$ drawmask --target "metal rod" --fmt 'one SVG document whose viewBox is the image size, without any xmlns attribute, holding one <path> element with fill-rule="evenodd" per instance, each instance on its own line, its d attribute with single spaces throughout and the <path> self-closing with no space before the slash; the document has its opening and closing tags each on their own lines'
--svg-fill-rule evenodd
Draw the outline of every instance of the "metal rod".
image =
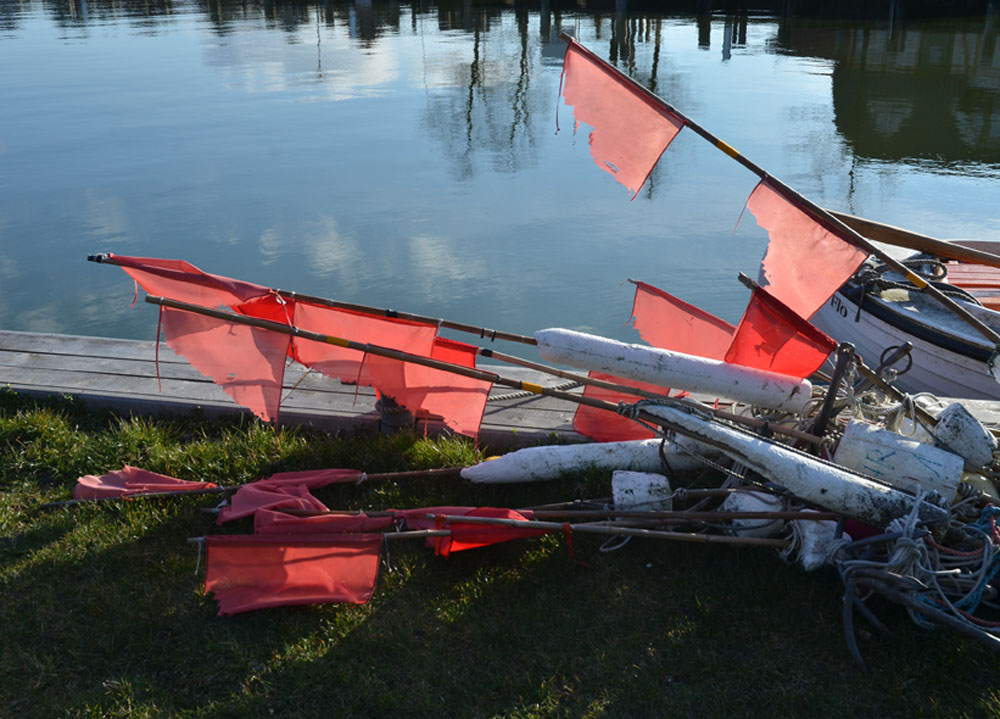
<svg viewBox="0 0 1000 719">
<path fill-rule="evenodd" d="M 825 434 L 828 424 L 834 413 L 834 402 L 845 375 L 855 356 L 855 347 L 852 343 L 842 342 L 837 349 L 837 362 L 825 397 L 811 430 L 814 435 L 821 436 Z"/>
</svg>

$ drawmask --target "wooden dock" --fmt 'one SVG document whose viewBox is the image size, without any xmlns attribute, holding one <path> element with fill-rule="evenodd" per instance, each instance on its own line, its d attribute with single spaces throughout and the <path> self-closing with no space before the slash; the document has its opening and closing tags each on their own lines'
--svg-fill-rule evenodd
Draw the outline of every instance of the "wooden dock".
<svg viewBox="0 0 1000 719">
<path fill-rule="evenodd" d="M 0 385 L 30 396 L 73 396 L 94 408 L 107 408 L 123 414 L 167 416 L 185 414 L 197 408 L 209 417 L 251 413 L 238 405 L 217 385 L 206 378 L 162 342 L 159 349 L 159 383 L 155 367 L 155 342 L 79 336 L 0 331 Z M 378 429 L 382 417 L 375 407 L 375 394 L 370 388 L 345 385 L 293 363 L 286 369 L 280 419 L 282 425 L 308 425 L 330 431 L 366 426 Z M 584 441 L 572 428 L 573 405 L 555 398 L 536 396 L 487 402 L 480 437 L 481 443 L 494 448 L 507 448 L 547 442 L 555 437 L 562 441 Z M 489 368 L 508 377 L 555 387 L 561 380 L 533 371 L 506 366 Z M 490 397 L 512 394 L 510 388 L 495 386 Z M 428 431 L 436 434 L 441 427 L 429 426 Z"/>
</svg>

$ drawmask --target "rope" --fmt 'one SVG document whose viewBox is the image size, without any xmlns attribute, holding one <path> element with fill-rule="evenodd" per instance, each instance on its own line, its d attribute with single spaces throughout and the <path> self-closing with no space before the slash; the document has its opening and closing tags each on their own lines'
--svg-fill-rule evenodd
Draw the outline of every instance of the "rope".
<svg viewBox="0 0 1000 719">
<path fill-rule="evenodd" d="M 537 393 L 524 390 L 525 391 L 517 391 L 501 395 L 491 396 L 487 398 L 486 402 L 495 402 L 533 397 L 538 397 Z M 582 385 L 577 380 L 570 380 L 565 382 L 554 385 L 548 388 L 554 390 L 563 391 L 571 389 Z"/>
</svg>

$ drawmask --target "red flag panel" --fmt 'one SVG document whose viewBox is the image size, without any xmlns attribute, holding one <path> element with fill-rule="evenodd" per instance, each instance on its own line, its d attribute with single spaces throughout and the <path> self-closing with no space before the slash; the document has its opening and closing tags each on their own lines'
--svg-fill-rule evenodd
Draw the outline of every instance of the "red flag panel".
<svg viewBox="0 0 1000 719">
<path fill-rule="evenodd" d="M 723 358 L 731 342 L 735 327 L 727 322 L 647 283 L 637 282 L 632 314 L 635 328 L 643 339 L 651 345 L 663 349 L 719 360 Z"/>
<path fill-rule="evenodd" d="M 233 323 L 215 318 L 161 306 L 161 321 L 167 344 L 179 355 L 183 356 L 200 372 L 222 387 L 238 404 L 248 408 L 265 421 L 277 421 L 278 417 L 286 355 L 289 347 L 290 335 Z"/>
<path fill-rule="evenodd" d="M 380 392 L 393 397 L 396 402 L 406 407 L 418 418 L 439 419 L 456 432 L 473 437 L 477 436 L 492 383 L 455 374 L 447 371 L 406 362 L 405 371 L 399 382 L 392 384 L 388 375 L 378 386 Z M 474 345 L 439 337 L 434 340 L 431 358 L 474 369 L 478 349 Z"/>
<path fill-rule="evenodd" d="M 249 536 L 226 535 L 206 537 L 207 565 L 205 593 L 213 593 L 219 606 L 219 614 L 225 616 L 268 607 L 325 603 L 366 603 L 371 598 L 377 577 L 380 549 L 384 537 L 380 534 L 347 535 L 332 534 L 303 537 Z"/>
<path fill-rule="evenodd" d="M 754 215 L 759 225 L 768 231 L 770 241 L 762 264 L 759 282 L 773 296 L 801 317 L 808 318 L 855 272 L 867 256 L 866 252 L 826 228 L 788 200 L 763 179 L 751 194 L 746 205 Z"/>
<path fill-rule="evenodd" d="M 433 506 L 407 510 L 394 510 L 397 517 L 403 520 L 407 529 L 411 530 L 434 529 L 449 529 L 453 534 L 449 537 L 429 537 L 426 544 L 437 553 L 447 557 L 452 552 L 470 549 L 520 538 L 535 537 L 550 533 L 551 530 L 486 525 L 438 521 L 436 517 L 449 516 L 467 516 L 512 519 L 520 521 L 532 520 L 534 514 L 529 510 L 517 511 L 505 508 L 454 506 Z"/>
<path fill-rule="evenodd" d="M 308 485 L 302 484 L 271 484 L 265 481 L 246 484 L 239 488 L 230 501 L 230 505 L 221 509 L 216 522 L 220 524 L 252 515 L 261 510 L 270 509 L 290 509 L 320 511 L 328 511 L 327 507 L 310 493 Z"/>
<path fill-rule="evenodd" d="M 566 104 L 572 106 L 577 124 L 584 123 L 594 128 L 589 137 L 591 154 L 597 166 L 608 172 L 635 197 L 661 155 L 684 125 L 682 120 L 654 102 L 635 87 L 613 67 L 593 56 L 575 42 L 569 42 L 564 59 L 563 96 Z"/>
<path fill-rule="evenodd" d="M 255 297 L 270 293 L 270 289 L 264 286 L 207 273 L 186 261 L 112 255 L 115 261 L 149 294 L 214 308 L 221 306 L 231 307 Z"/>
<path fill-rule="evenodd" d="M 656 437 L 655 433 L 637 422 L 612 412 L 580 404 L 574 413 L 573 426 L 575 431 L 599 442 L 607 442 L 646 439 Z M 616 403 L 620 402 L 633 403 L 640 399 L 638 395 L 633 395 L 588 385 L 584 390 L 584 396 Z M 669 394 L 671 389 L 599 372 L 591 371 L 589 377 L 638 388 L 665 395 Z"/>
<path fill-rule="evenodd" d="M 807 377 L 817 370 L 837 346 L 836 342 L 796 314 L 761 288 L 756 288 L 753 293 L 751 300 L 738 327 L 731 346 L 725 357 L 726 362 L 775 372 L 800 378 Z"/>
<path fill-rule="evenodd" d="M 103 497 L 126 496 L 138 494 L 200 490 L 218 487 L 216 483 L 188 481 L 126 465 L 122 470 L 116 470 L 100 476 L 88 475 L 79 477 L 74 490 L 74 499 L 94 499 Z"/>
<path fill-rule="evenodd" d="M 278 511 L 265 510 L 257 510 L 254 515 L 254 534 L 324 534 L 347 533 L 367 533 L 388 530 L 396 519 L 392 516 L 383 516 L 371 517 L 365 514 L 348 513 L 328 514 L 308 516 L 297 516 Z"/>
</svg>

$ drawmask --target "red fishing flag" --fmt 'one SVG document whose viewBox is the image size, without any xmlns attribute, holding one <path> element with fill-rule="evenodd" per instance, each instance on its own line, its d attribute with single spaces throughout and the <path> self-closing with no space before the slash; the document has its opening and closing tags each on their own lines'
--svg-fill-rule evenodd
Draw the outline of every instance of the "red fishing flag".
<svg viewBox="0 0 1000 719">
<path fill-rule="evenodd" d="M 286 356 L 289 350 L 290 336 L 280 333 L 230 322 L 225 320 L 161 306 L 161 323 L 167 344 L 178 354 L 186 358 L 197 370 L 217 384 L 239 404 L 251 410 L 263 420 L 277 422 L 279 410 Z"/>
<path fill-rule="evenodd" d="M 254 534 L 324 534 L 347 533 L 368 533 L 389 530 L 395 522 L 395 516 L 372 516 L 362 513 L 334 513 L 306 516 L 298 516 L 279 511 L 260 509 L 254 513 Z"/>
<path fill-rule="evenodd" d="M 216 488 L 217 483 L 188 481 L 126 465 L 122 470 L 116 470 L 100 476 L 88 475 L 79 477 L 74 492 L 74 499 L 93 499 L 108 497 L 183 491 L 191 491 Z"/>
<path fill-rule="evenodd" d="M 721 360 L 730 344 L 735 328 L 730 324 L 645 282 L 637 282 L 632 312 L 635 327 L 646 342 L 655 347 Z M 582 405 L 575 410 L 573 427 L 579 433 L 601 442 L 652 438 L 656 434 L 636 422 L 600 409 Z M 591 377 L 666 395 L 670 392 L 668 388 L 592 371 Z M 584 390 L 584 396 L 615 402 L 635 403 L 639 396 L 588 386 Z"/>
<path fill-rule="evenodd" d="M 808 377 L 820 367 L 837 346 L 835 341 L 805 320 L 762 288 L 754 288 L 753 294 L 725 358 L 726 362 L 802 378 Z"/>
<path fill-rule="evenodd" d="M 241 486 L 231 498 L 229 506 L 221 509 L 217 522 L 218 524 L 252 515 L 260 510 L 281 508 L 306 510 L 327 511 L 327 507 L 311 494 L 310 490 L 337 483 L 357 482 L 363 474 L 355 470 L 345 469 L 331 469 L 281 473 Z"/>
<path fill-rule="evenodd" d="M 212 308 L 223 306 L 231 307 L 255 297 L 269 294 L 271 290 L 263 286 L 205 272 L 193 265 L 181 260 L 174 260 L 111 255 L 113 261 L 119 264 L 149 295 L 160 296 Z"/>
<path fill-rule="evenodd" d="M 656 287 L 643 282 L 637 282 L 632 312 L 635 328 L 646 342 L 655 347 L 721 361 L 731 343 L 735 327 L 729 323 Z"/>
<path fill-rule="evenodd" d="M 452 553 L 523 538 L 535 537 L 550 533 L 552 530 L 465 523 L 440 519 L 445 516 L 459 516 L 482 517 L 528 521 L 535 515 L 529 510 L 513 510 L 504 508 L 484 507 L 437 506 L 405 510 L 395 510 L 396 517 L 401 518 L 409 530 L 434 529 L 451 530 L 451 536 L 429 537 L 426 543 L 437 554 L 447 557 Z"/>
<path fill-rule="evenodd" d="M 768 231 L 770 241 L 762 264 L 759 282 L 768 292 L 799 316 L 805 318 L 811 317 L 856 270 L 867 257 L 867 252 L 825 227 L 787 199 L 763 179 L 750 195 L 747 205 L 760 226 Z"/>
<path fill-rule="evenodd" d="M 318 534 L 306 536 L 254 536 L 220 535 L 206 537 L 207 565 L 205 593 L 213 593 L 219 606 L 219 615 L 225 616 L 268 607 L 325 603 L 366 603 L 374 592 L 383 534 Z"/>
<path fill-rule="evenodd" d="M 616 69 L 587 50 L 574 40 L 570 40 L 565 53 L 563 69 L 563 96 L 566 104 L 572 106 L 576 124 L 585 123 L 594 129 L 589 136 L 591 154 L 597 166 L 613 175 L 614 179 L 627 188 L 634 199 L 661 155 L 684 125 L 684 120 L 670 112 Z"/>
</svg>

